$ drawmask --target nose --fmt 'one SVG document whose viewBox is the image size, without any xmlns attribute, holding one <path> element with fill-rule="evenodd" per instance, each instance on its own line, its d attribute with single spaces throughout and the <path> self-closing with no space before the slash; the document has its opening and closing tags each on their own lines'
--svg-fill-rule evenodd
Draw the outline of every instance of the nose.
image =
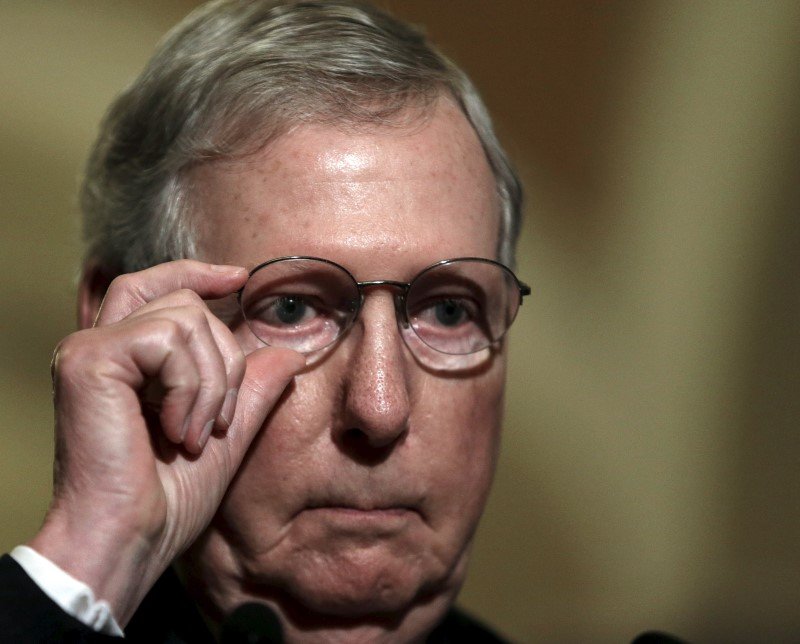
<svg viewBox="0 0 800 644">
<path fill-rule="evenodd" d="M 395 444 L 407 432 L 410 409 L 409 386 L 409 371 L 404 353 L 405 347 L 397 326 L 393 295 L 389 290 L 375 288 L 367 294 L 355 325 L 358 332 L 350 339 L 354 344 L 347 368 L 344 402 L 345 414 L 342 439 L 349 449 L 374 453 Z"/>
</svg>

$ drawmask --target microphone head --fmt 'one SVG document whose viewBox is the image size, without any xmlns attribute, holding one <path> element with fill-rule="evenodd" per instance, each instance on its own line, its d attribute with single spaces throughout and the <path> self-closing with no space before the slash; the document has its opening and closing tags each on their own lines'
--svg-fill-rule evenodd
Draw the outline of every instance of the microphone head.
<svg viewBox="0 0 800 644">
<path fill-rule="evenodd" d="M 247 603 L 239 606 L 227 617 L 222 626 L 220 644 L 283 644 L 283 629 L 275 612 L 266 605 L 258 603 Z"/>
</svg>

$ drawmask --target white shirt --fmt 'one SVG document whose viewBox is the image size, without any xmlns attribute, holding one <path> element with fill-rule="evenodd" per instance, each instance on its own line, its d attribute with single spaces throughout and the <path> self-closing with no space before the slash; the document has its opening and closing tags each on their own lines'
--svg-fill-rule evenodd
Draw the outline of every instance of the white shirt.
<svg viewBox="0 0 800 644">
<path fill-rule="evenodd" d="M 96 599 L 92 590 L 89 586 L 71 576 L 57 565 L 28 546 L 18 546 L 10 552 L 10 556 L 19 564 L 44 593 L 66 612 L 94 630 L 109 635 L 124 637 L 124 633 L 114 618 L 109 604 L 105 601 Z"/>
</svg>

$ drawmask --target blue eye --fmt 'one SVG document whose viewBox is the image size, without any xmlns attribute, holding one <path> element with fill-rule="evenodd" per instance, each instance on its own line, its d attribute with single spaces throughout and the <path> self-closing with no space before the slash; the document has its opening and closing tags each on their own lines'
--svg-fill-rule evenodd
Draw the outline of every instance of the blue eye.
<svg viewBox="0 0 800 644">
<path fill-rule="evenodd" d="M 294 294 L 275 295 L 253 304 L 247 314 L 252 321 L 275 328 L 296 328 L 302 325 L 306 325 L 318 317 L 317 306 L 306 297 Z"/>
<path fill-rule="evenodd" d="M 295 324 L 304 319 L 308 311 L 308 305 L 300 298 L 293 296 L 282 296 L 275 301 L 272 306 L 275 316 L 282 324 Z"/>
<path fill-rule="evenodd" d="M 438 302 L 434 305 L 434 313 L 436 321 L 443 326 L 453 327 L 463 323 L 467 319 L 468 314 L 465 308 L 457 301 L 450 299 L 446 299 Z"/>
</svg>

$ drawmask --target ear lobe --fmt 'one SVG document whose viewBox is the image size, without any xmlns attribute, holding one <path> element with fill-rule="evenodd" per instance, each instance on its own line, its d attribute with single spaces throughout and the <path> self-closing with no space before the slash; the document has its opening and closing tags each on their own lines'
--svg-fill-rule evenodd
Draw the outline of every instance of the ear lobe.
<svg viewBox="0 0 800 644">
<path fill-rule="evenodd" d="M 117 275 L 117 273 L 91 259 L 83 267 L 78 290 L 77 309 L 78 325 L 80 329 L 85 329 L 93 326 L 106 292 L 110 284 Z"/>
</svg>

